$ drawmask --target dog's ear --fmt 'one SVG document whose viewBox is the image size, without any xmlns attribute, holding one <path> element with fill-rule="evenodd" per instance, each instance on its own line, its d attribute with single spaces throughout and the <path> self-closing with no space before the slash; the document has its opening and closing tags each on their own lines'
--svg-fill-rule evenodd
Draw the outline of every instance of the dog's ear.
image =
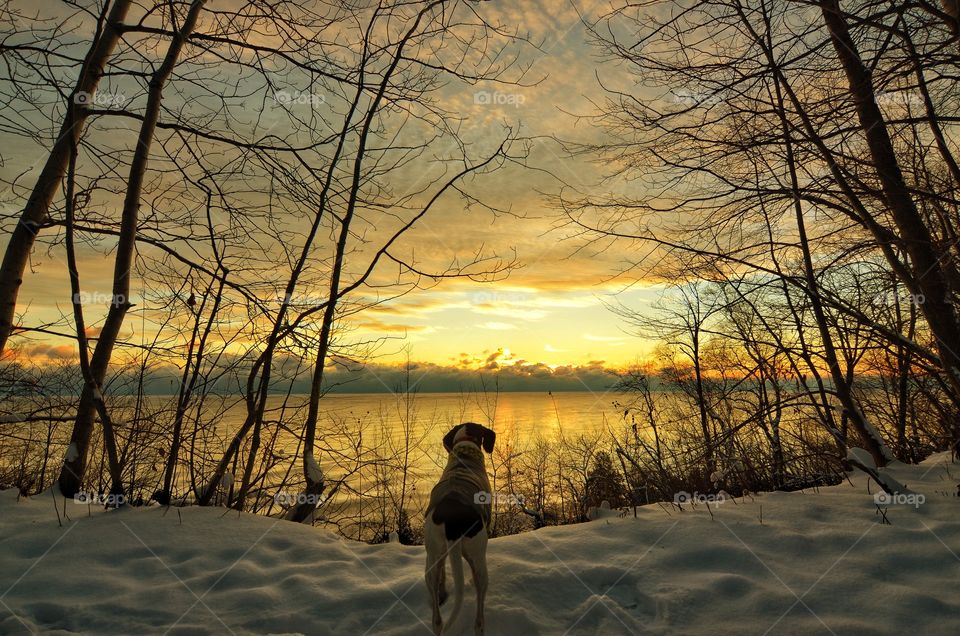
<svg viewBox="0 0 960 636">
<path fill-rule="evenodd" d="M 482 444 L 483 448 L 488 454 L 492 454 L 496 437 L 496 433 L 492 430 L 486 427 L 481 426 L 482 432 Z"/>
<path fill-rule="evenodd" d="M 492 453 L 496 437 L 496 433 L 492 430 L 482 425 L 472 422 L 463 424 L 468 427 L 468 433 L 473 439 L 481 442 L 482 447 L 488 454 Z"/>
<path fill-rule="evenodd" d="M 454 439 L 457 432 L 461 427 L 463 425 L 456 425 L 444 436 L 443 441 L 443 445 L 447 452 L 452 452 Z"/>
</svg>

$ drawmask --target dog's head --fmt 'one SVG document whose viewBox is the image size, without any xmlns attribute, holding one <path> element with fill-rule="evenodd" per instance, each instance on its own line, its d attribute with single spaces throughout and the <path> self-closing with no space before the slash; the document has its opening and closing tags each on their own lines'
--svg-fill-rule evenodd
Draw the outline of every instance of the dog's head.
<svg viewBox="0 0 960 636">
<path fill-rule="evenodd" d="M 471 442 L 488 453 L 492 453 L 496 437 L 496 433 L 492 430 L 479 424 L 468 422 L 456 426 L 449 431 L 445 436 L 443 440 L 443 445 L 448 452 L 452 451 L 454 446 L 459 443 L 465 441 Z"/>
</svg>

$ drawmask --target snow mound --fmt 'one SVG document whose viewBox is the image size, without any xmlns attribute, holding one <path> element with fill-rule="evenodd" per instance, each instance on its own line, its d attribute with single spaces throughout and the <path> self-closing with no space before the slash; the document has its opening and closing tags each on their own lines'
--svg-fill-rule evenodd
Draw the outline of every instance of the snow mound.
<svg viewBox="0 0 960 636">
<path fill-rule="evenodd" d="M 960 500 L 956 496 L 957 470 L 942 453 L 920 466 L 895 465 L 885 472 L 925 498 L 921 505 L 887 505 L 882 515 L 870 495 L 880 490 L 862 473 L 853 473 L 849 482 L 813 491 L 770 493 L 703 506 L 648 505 L 621 516 L 603 508 L 593 523 L 551 528 L 491 540 L 488 552 L 487 632 L 492 635 L 603 634 L 955 634 L 960 605 L 955 589 L 960 569 Z M 60 500 L 61 527 L 50 492 L 24 501 L 11 490 L 0 492 L 0 634 L 221 634 L 430 634 L 428 605 L 423 580 L 424 548 L 393 543 L 374 546 L 353 542 L 309 526 L 213 508 L 145 508 L 108 511 Z M 468 572 L 463 612 L 451 634 L 472 634 L 473 594 Z"/>
</svg>

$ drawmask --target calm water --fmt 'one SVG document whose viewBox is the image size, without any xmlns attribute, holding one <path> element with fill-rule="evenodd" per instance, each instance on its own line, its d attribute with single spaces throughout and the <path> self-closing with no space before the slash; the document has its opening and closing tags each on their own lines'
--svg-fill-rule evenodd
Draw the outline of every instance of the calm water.
<svg viewBox="0 0 960 636">
<path fill-rule="evenodd" d="M 509 392 L 494 394 L 422 393 L 409 398 L 392 394 L 329 394 L 323 397 L 320 404 L 319 436 L 332 433 L 352 433 L 402 435 L 408 421 L 412 432 L 439 439 L 455 424 L 471 421 L 492 427 L 501 436 L 515 436 L 524 439 L 539 436 L 550 439 L 560 436 L 602 430 L 607 424 L 619 422 L 620 410 L 613 406 L 614 401 L 623 396 L 613 392 Z M 303 418 L 307 396 L 297 395 L 289 398 L 283 419 L 292 429 L 298 429 L 297 421 Z M 220 418 L 220 423 L 228 430 L 233 430 L 241 424 L 246 414 L 243 402 L 232 405 Z M 283 396 L 272 396 L 268 399 L 266 419 L 278 419 Z"/>
<path fill-rule="evenodd" d="M 383 423 L 386 430 L 401 431 L 408 416 L 417 430 L 423 427 L 435 428 L 441 435 L 458 423 L 471 421 L 491 426 L 499 433 L 514 433 L 522 437 L 534 436 L 537 432 L 544 437 L 554 437 L 560 432 L 567 434 L 603 429 L 605 422 L 618 417 L 618 410 L 611 405 L 618 396 L 614 393 L 566 392 L 552 394 L 540 392 L 511 392 L 496 394 L 421 393 L 411 400 L 409 417 L 407 399 L 389 394 L 331 394 L 324 397 L 321 403 L 321 415 L 331 425 L 344 421 L 371 420 Z"/>
</svg>

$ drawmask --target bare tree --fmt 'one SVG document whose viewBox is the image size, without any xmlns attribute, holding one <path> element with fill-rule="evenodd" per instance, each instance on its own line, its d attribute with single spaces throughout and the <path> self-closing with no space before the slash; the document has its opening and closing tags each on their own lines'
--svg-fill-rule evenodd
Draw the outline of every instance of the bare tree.
<svg viewBox="0 0 960 636">
<path fill-rule="evenodd" d="M 527 147 L 506 126 L 495 141 L 466 134 L 462 117 L 446 109 L 438 96 L 469 90 L 478 82 L 520 83 L 525 70 L 515 63 L 522 40 L 506 28 L 485 21 L 479 4 L 468 2 L 381 3 L 369 6 L 284 1 L 223 7 L 162 3 L 133 7 L 109 23 L 118 39 L 98 64 L 112 94 L 75 100 L 63 83 L 67 68 L 79 73 L 87 58 L 76 55 L 85 28 L 108 20 L 82 6 L 68 19 L 70 38 L 29 15 L 8 13 L 17 33 L 30 33 L 33 41 L 6 40 L 4 52 L 15 63 L 2 97 L 16 111 L 45 95 L 49 109 L 33 108 L 28 119 L 7 118 L 5 130 L 44 142 L 38 130 L 54 125 L 61 103 L 83 118 L 50 194 L 39 240 L 52 255 L 66 250 L 75 303 L 55 324 L 37 324 L 30 312 L 15 330 L 19 341 L 38 336 L 64 339 L 92 352 L 71 441 L 55 433 L 50 444 L 69 447 L 60 485 L 65 494 L 102 478 L 99 465 L 84 458 L 107 446 L 114 489 L 144 489 L 163 502 L 182 501 L 192 491 L 200 504 L 220 500 L 240 508 L 262 509 L 265 491 L 309 483 L 321 439 L 326 366 L 364 361 L 382 337 L 350 338 L 351 326 L 362 311 L 454 276 L 488 281 L 505 275 L 514 263 L 482 249 L 465 248 L 423 256 L 410 232 L 437 211 L 476 210 L 502 213 L 478 200 L 474 183 L 506 162 L 523 162 Z M 80 270 L 86 254 L 116 249 L 111 302 L 102 317 L 80 289 L 95 277 Z M 216 389 L 240 393 L 244 413 L 238 426 L 217 426 L 216 418 L 233 407 L 228 399 L 210 399 Z M 175 398 L 169 408 L 144 399 L 143 385 L 168 377 Z M 296 446 L 302 471 L 278 471 L 277 450 Z M 111 382 L 133 387 L 137 398 L 128 406 L 123 395 L 111 395 Z M 290 395 L 305 382 L 315 388 L 304 405 Z M 16 176 L 10 180 L 15 200 L 22 192 Z M 58 197 L 59 180 L 68 172 L 64 197 Z M 93 426 L 99 415 L 103 436 Z"/>
<path fill-rule="evenodd" d="M 103 402 L 101 389 L 106 375 L 112 352 L 130 304 L 130 282 L 136 239 L 143 181 L 146 174 L 154 135 L 160 112 L 163 88 L 171 75 L 186 41 L 194 29 L 205 0 L 194 0 L 171 42 L 161 64 L 150 78 L 148 98 L 131 165 L 121 216 L 120 237 L 115 260 L 112 298 L 109 311 L 100 333 L 89 365 L 81 365 L 88 371 L 78 407 L 68 455 L 62 468 L 58 482 L 62 495 L 72 497 L 80 490 L 84 474 L 97 405 Z M 122 484 L 116 482 L 119 477 L 115 446 L 115 438 L 108 418 L 104 422 L 105 439 L 115 472 L 113 487 L 116 495 L 123 492 Z M 84 321 L 78 320 L 78 335 L 81 345 L 81 361 L 86 357 L 84 327 Z M 75 307 L 79 307 L 79 301 L 75 299 Z M 79 293 L 78 284 L 73 291 Z M 105 411 L 100 407 L 101 417 Z"/>
<path fill-rule="evenodd" d="M 908 257 L 912 275 L 903 281 L 914 293 L 923 295 L 926 301 L 922 304 L 925 319 L 936 339 L 942 366 L 956 393 L 960 394 L 960 317 L 956 305 L 957 293 L 956 280 L 951 281 L 949 250 L 945 251 L 936 243 L 926 221 L 921 214 L 905 179 L 884 117 L 876 101 L 877 90 L 870 72 L 864 62 L 849 29 L 846 16 L 836 0 L 827 0 L 820 3 L 823 18 L 838 58 L 844 69 L 860 126 L 866 139 L 876 176 L 881 186 L 883 200 L 899 233 L 899 243 Z M 907 31 L 912 27 L 906 23 L 906 16 L 901 12 L 901 26 Z M 931 107 L 928 92 L 926 104 Z M 950 154 L 946 157 L 956 165 Z"/>
<path fill-rule="evenodd" d="M 704 451 L 704 476 L 709 476 L 715 469 L 715 441 L 710 412 L 712 400 L 707 387 L 709 383 L 704 366 L 704 354 L 712 329 L 711 323 L 724 311 L 724 298 L 717 293 L 716 288 L 705 283 L 692 282 L 676 286 L 673 293 L 660 300 L 657 313 L 653 315 L 643 314 L 621 305 L 614 308 L 617 313 L 639 329 L 639 334 L 663 343 L 678 354 L 683 362 L 674 369 L 673 380 L 684 392 L 688 392 L 698 413 Z"/>
<path fill-rule="evenodd" d="M 805 334 L 800 351 L 820 387 L 822 405 L 829 409 L 827 394 L 834 394 L 861 441 L 881 464 L 892 458 L 885 441 L 864 413 L 835 343 L 845 341 L 847 327 L 831 314 L 840 311 L 861 334 L 904 346 L 945 379 L 947 398 L 957 404 L 960 388 L 955 379 L 956 293 L 956 258 L 949 221 L 956 203 L 953 149 L 942 127 L 955 119 L 955 103 L 949 99 L 949 67 L 956 56 L 941 13 L 930 2 L 911 5 L 859 2 L 841 12 L 836 3 L 756 2 L 693 3 L 678 12 L 674 4 L 653 0 L 617 8 L 592 29 L 601 50 L 643 81 L 624 91 L 620 79 L 600 71 L 608 98 L 595 122 L 612 134 L 603 144 L 571 145 L 572 150 L 599 154 L 612 169 L 610 179 L 638 175 L 644 187 L 639 195 L 568 198 L 563 203 L 569 229 L 602 245 L 642 246 L 658 260 L 630 257 L 624 277 L 652 271 L 685 280 L 702 275 L 716 280 L 779 279 L 791 308 L 810 308 L 815 333 Z M 934 295 L 934 302 L 920 306 L 927 325 L 938 341 L 934 352 L 918 335 L 926 330 L 902 331 L 872 317 L 859 299 L 823 286 L 824 273 L 846 262 L 880 256 L 894 276 L 916 296 Z M 869 54 L 858 49 L 847 20 L 854 20 Z M 846 437 L 826 418 L 821 420 L 843 445 Z M 929 143 L 937 152 L 920 152 Z"/>
<path fill-rule="evenodd" d="M 98 18 L 89 51 L 84 58 L 77 81 L 66 101 L 66 112 L 50 153 L 23 209 L 19 221 L 11 234 L 0 269 L 0 354 L 4 351 L 13 327 L 17 298 L 26 266 L 38 232 L 46 222 L 51 203 L 59 188 L 67 167 L 71 150 L 78 142 L 88 113 L 87 104 L 94 98 L 104 70 L 122 35 L 122 24 L 132 4 L 125 0 L 105 2 Z M 47 45 L 52 48 L 57 45 L 58 30 L 51 28 Z M 17 47 L 13 47 L 13 53 L 17 54 Z M 31 47 L 25 46 L 28 52 Z"/>
</svg>

